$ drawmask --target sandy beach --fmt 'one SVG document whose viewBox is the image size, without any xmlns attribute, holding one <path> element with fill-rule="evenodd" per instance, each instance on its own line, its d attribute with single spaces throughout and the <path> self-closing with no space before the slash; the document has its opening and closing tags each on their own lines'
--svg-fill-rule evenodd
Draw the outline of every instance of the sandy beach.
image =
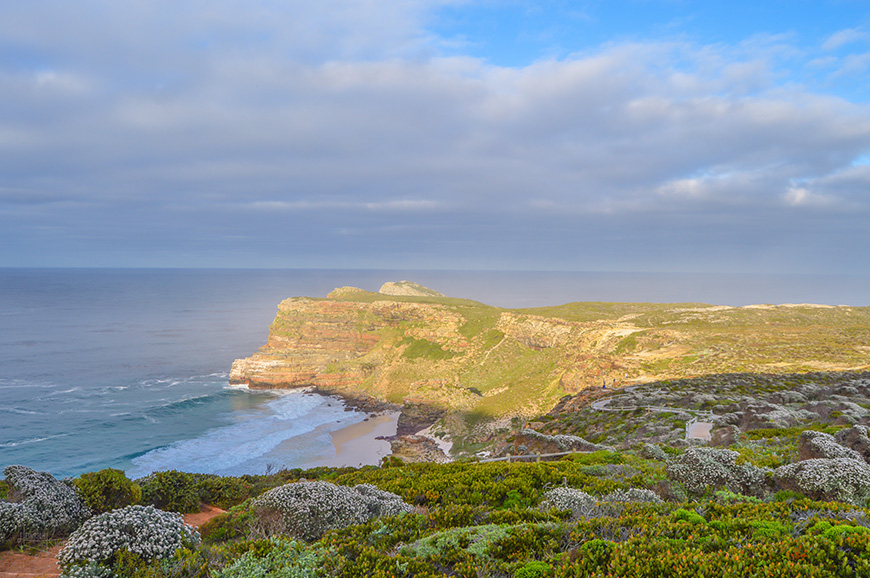
<svg viewBox="0 0 870 578">
<path fill-rule="evenodd" d="M 400 412 L 392 412 L 375 416 L 330 433 L 335 450 L 334 457 L 319 460 L 315 465 L 336 467 L 368 465 L 378 465 L 383 457 L 390 455 L 392 447 L 388 441 L 375 439 L 384 436 L 392 436 L 396 434 Z"/>
</svg>

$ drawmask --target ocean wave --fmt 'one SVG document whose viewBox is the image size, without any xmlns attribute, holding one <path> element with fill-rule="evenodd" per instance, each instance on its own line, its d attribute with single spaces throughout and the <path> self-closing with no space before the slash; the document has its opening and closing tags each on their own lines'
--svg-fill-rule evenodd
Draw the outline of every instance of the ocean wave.
<svg viewBox="0 0 870 578">
<path fill-rule="evenodd" d="M 5 411 L 11 413 L 26 415 L 44 415 L 45 412 L 26 410 L 14 407 L 0 407 L 0 411 Z"/>
<path fill-rule="evenodd" d="M 329 406 L 325 397 L 294 390 L 289 394 L 285 394 L 244 414 L 238 423 L 212 429 L 195 438 L 176 442 L 149 452 L 132 460 L 134 468 L 129 475 L 141 476 L 156 471 L 179 469 L 192 472 L 225 474 L 250 469 L 251 465 L 263 461 L 278 448 L 290 444 L 279 458 L 285 466 L 288 454 L 304 455 L 310 460 L 313 456 L 305 454 L 316 451 L 322 453 L 324 447 L 312 448 L 310 443 L 292 443 L 293 439 L 313 432 L 324 426 L 336 429 L 362 419 L 362 415 L 355 412 L 347 412 L 339 405 Z M 328 448 L 328 435 L 321 444 Z"/>
<path fill-rule="evenodd" d="M 43 437 L 31 438 L 10 442 L 0 443 L 0 448 L 7 448 L 16 447 L 24 445 L 28 445 L 41 442 L 55 439 L 68 436 L 68 433 L 57 434 Z"/>
</svg>

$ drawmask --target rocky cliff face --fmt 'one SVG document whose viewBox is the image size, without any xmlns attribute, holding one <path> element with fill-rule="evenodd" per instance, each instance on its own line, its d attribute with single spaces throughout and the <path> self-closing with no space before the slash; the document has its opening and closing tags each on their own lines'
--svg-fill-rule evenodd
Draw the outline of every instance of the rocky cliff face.
<svg viewBox="0 0 870 578">
<path fill-rule="evenodd" d="M 230 381 L 255 388 L 316 387 L 319 391 L 424 408 L 427 416 L 459 411 L 471 416 L 535 416 L 550 410 L 562 396 L 586 389 L 634 384 L 652 380 L 746 371 L 765 373 L 862 368 L 870 364 L 870 308 L 802 306 L 720 307 L 697 305 L 579 303 L 529 310 L 504 310 L 471 301 L 448 298 L 426 288 L 405 282 L 385 285 L 385 295 L 345 286 L 332 292 L 326 299 L 292 298 L 281 303 L 267 342 L 256 354 L 233 363 Z"/>
<path fill-rule="evenodd" d="M 366 379 L 379 369 L 397 346 L 397 337 L 420 339 L 439 344 L 448 351 L 460 351 L 468 345 L 457 331 L 462 318 L 437 304 L 386 301 L 366 302 L 347 301 L 339 297 L 328 299 L 293 298 L 283 301 L 271 326 L 267 344 L 251 357 L 234 361 L 230 375 L 230 383 L 245 384 L 253 388 L 315 387 L 336 392 L 358 390 Z"/>
</svg>

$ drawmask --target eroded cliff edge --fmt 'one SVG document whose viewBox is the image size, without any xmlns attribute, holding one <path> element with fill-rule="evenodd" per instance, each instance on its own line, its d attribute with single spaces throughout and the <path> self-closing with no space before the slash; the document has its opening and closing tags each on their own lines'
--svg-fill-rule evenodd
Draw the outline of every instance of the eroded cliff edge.
<svg viewBox="0 0 870 578">
<path fill-rule="evenodd" d="M 563 396 L 588 388 L 615 387 L 654 380 L 741 371 L 772 373 L 866 368 L 870 362 L 870 308 L 795 305 L 732 307 L 692 304 L 575 303 L 554 307 L 510 311 L 463 299 L 450 298 L 411 283 L 385 284 L 386 295 L 353 288 L 338 288 L 326 298 L 295 297 L 281 302 L 267 342 L 256 354 L 233 363 L 230 380 L 256 388 L 312 387 L 321 393 L 336 394 L 371 408 L 382 402 L 402 406 L 406 433 L 440 418 L 440 427 L 455 437 L 482 439 L 514 418 L 532 417 L 549 411 Z"/>
</svg>

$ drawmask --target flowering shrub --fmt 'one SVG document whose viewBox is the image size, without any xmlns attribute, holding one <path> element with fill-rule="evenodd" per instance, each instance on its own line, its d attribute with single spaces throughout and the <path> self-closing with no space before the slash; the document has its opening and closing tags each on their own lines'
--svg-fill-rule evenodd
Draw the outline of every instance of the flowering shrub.
<svg viewBox="0 0 870 578">
<path fill-rule="evenodd" d="M 577 489 L 561 487 L 547 491 L 544 495 L 541 503 L 540 508 L 544 510 L 552 509 L 563 510 L 570 510 L 574 518 L 580 518 L 587 517 L 595 507 L 597 500 L 587 493 Z"/>
<path fill-rule="evenodd" d="M 652 460 L 665 461 L 667 460 L 667 455 L 661 447 L 657 444 L 644 443 L 640 450 L 641 457 Z"/>
<path fill-rule="evenodd" d="M 749 464 L 736 464 L 739 453 L 730 450 L 696 447 L 689 448 L 686 452 L 669 463 L 666 470 L 667 477 L 673 481 L 682 483 L 689 494 L 701 495 L 710 490 L 725 488 L 733 492 L 749 495 L 763 495 L 766 489 L 766 470 Z"/>
<path fill-rule="evenodd" d="M 352 488 L 336 485 L 321 481 L 286 484 L 267 492 L 252 503 L 258 518 L 257 526 L 264 534 L 285 533 L 306 540 L 315 540 L 327 531 L 364 523 L 376 517 L 412 511 L 411 506 L 402 502 L 398 495 L 382 491 L 371 485 L 365 484 Z"/>
<path fill-rule="evenodd" d="M 823 432 L 807 430 L 801 433 L 799 443 L 799 455 L 802 460 L 821 458 L 827 459 L 846 458 L 858 460 L 863 460 L 861 454 L 854 450 L 843 446 L 838 443 L 832 435 Z"/>
<path fill-rule="evenodd" d="M 0 502 L 0 543 L 18 544 L 28 540 L 39 540 L 63 536 L 75 529 L 92 514 L 71 486 L 57 480 L 48 473 L 35 471 L 24 466 L 12 465 L 3 470 L 10 488 L 9 493 L 10 502 Z"/>
<path fill-rule="evenodd" d="M 152 506 L 129 506 L 91 518 L 72 534 L 67 544 L 58 554 L 58 562 L 66 568 L 66 576 L 72 576 L 71 572 L 82 572 L 69 566 L 85 566 L 92 562 L 111 567 L 120 553 L 127 552 L 140 556 L 143 560 L 164 559 L 170 557 L 181 547 L 194 546 L 200 542 L 199 534 L 195 529 L 184 523 L 181 515 L 162 511 Z"/>
<path fill-rule="evenodd" d="M 632 488 L 624 490 L 616 490 L 602 497 L 599 501 L 606 502 L 635 503 L 662 503 L 661 498 L 654 492 L 648 489 Z"/>
<path fill-rule="evenodd" d="M 561 451 L 596 451 L 609 449 L 605 446 L 592 443 L 578 436 L 565 434 L 547 435 L 532 429 L 527 428 L 522 430 L 522 435 L 544 443 L 554 444 Z"/>
<path fill-rule="evenodd" d="M 863 504 L 870 496 L 870 469 L 864 461 L 844 458 L 836 459 L 812 459 L 782 466 L 774 470 L 774 477 L 778 485 L 784 489 L 800 492 L 813 499 L 826 501 L 835 500 L 855 504 Z"/>
<path fill-rule="evenodd" d="M 410 513 L 414 511 L 413 506 L 404 502 L 399 496 L 390 492 L 384 491 L 371 484 L 361 484 L 353 487 L 353 489 L 360 494 L 368 509 L 370 518 L 375 518 L 385 516 L 394 516 L 403 513 Z"/>
</svg>

